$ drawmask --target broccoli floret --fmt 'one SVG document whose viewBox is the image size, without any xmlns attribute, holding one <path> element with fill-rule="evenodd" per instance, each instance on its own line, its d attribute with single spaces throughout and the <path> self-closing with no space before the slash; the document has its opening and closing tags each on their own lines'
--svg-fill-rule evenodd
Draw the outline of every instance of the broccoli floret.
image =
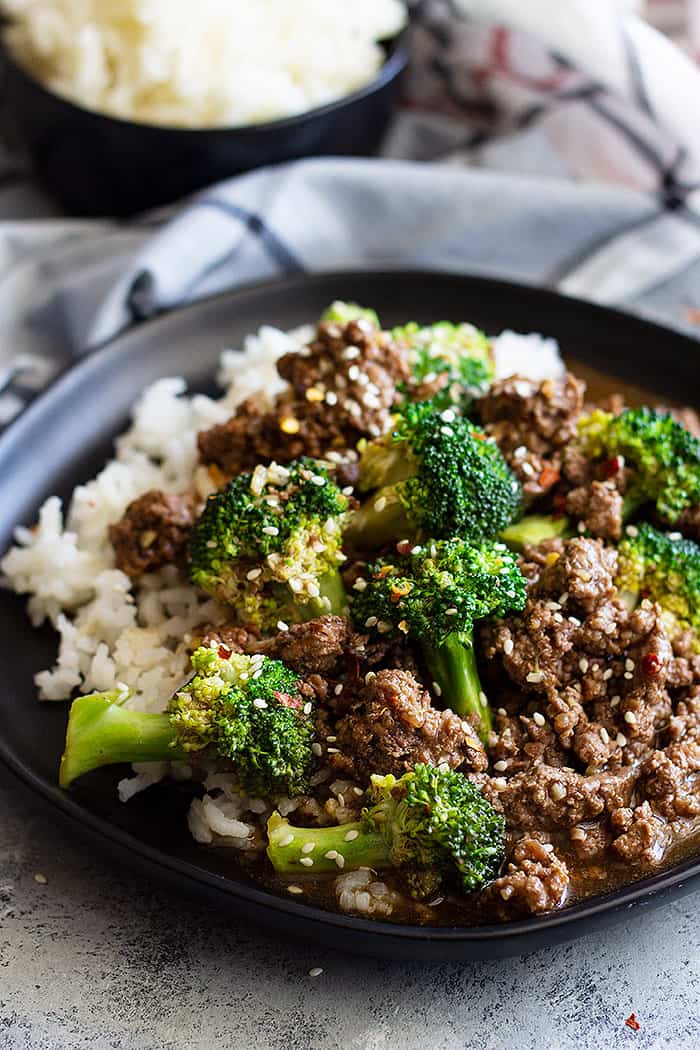
<svg viewBox="0 0 700 1050">
<path fill-rule="evenodd" d="M 671 415 L 659 413 L 645 407 L 627 410 L 616 416 L 598 409 L 579 421 L 579 443 L 583 452 L 592 460 L 604 460 L 623 456 L 625 466 L 630 472 L 623 508 L 623 517 L 627 520 L 632 513 L 644 504 L 652 503 L 663 520 L 673 524 L 685 509 L 700 503 L 700 441 L 673 419 Z"/>
<path fill-rule="evenodd" d="M 445 376 L 444 386 L 431 398 L 431 405 L 438 411 L 454 408 L 465 414 L 470 410 L 474 399 L 485 392 L 494 376 L 494 363 L 490 343 L 484 333 L 469 323 L 456 324 L 441 322 L 428 326 L 421 326 L 414 321 L 393 329 L 392 334 L 396 341 L 407 346 L 413 378 L 417 385 L 432 381 L 439 376 Z"/>
<path fill-rule="evenodd" d="M 81 697 L 72 702 L 60 772 L 60 785 L 67 788 L 76 778 L 96 768 L 114 763 L 181 760 L 198 753 L 222 760 L 224 769 L 230 768 L 243 791 L 252 795 L 299 794 L 308 790 L 308 778 L 314 766 L 312 704 L 300 695 L 298 677 L 281 662 L 261 656 L 237 655 L 221 646 L 197 648 L 191 659 L 194 677 L 172 697 L 166 713 L 141 713 L 122 706 L 129 694 L 112 692 Z"/>
<path fill-rule="evenodd" d="M 616 584 L 631 611 L 641 599 L 648 598 L 660 604 L 671 638 L 686 630 L 694 631 L 696 640 L 695 648 L 700 652 L 700 546 L 689 540 L 661 532 L 646 523 L 629 527 L 618 547 L 618 569 Z"/>
<path fill-rule="evenodd" d="M 192 583 L 230 606 L 237 621 L 265 631 L 274 629 L 278 621 L 295 622 L 345 610 L 346 598 L 338 566 L 345 560 L 341 549 L 342 531 L 349 502 L 324 469 L 312 460 L 301 459 L 286 465 L 258 466 L 252 474 L 242 474 L 208 499 L 202 514 L 193 527 L 190 545 L 189 577 Z"/>
<path fill-rule="evenodd" d="M 569 519 L 564 516 L 556 516 L 531 514 L 510 525 L 500 533 L 500 539 L 515 551 L 522 551 L 526 546 L 539 544 L 549 539 L 569 537 L 572 533 Z"/>
<path fill-rule="evenodd" d="M 395 869 L 401 872 L 412 895 L 422 898 L 433 894 L 446 878 L 456 881 L 465 894 L 479 889 L 495 876 L 503 860 L 505 828 L 504 819 L 483 796 L 477 786 L 463 775 L 447 768 L 419 764 L 398 780 L 393 776 L 374 776 L 366 797 L 368 804 L 358 822 L 319 829 L 294 828 L 276 812 L 268 822 L 268 856 L 277 872 L 285 875 L 335 872 L 339 869 L 352 870 L 365 866 L 376 870 Z"/>
<path fill-rule="evenodd" d="M 351 605 L 351 615 L 360 629 L 369 629 L 387 637 L 405 635 L 419 643 L 435 689 L 444 704 L 462 716 L 477 715 L 481 737 L 486 740 L 491 728 L 490 710 L 479 680 L 473 641 L 474 623 L 481 619 L 522 610 L 526 602 L 525 581 L 514 557 L 502 543 L 485 543 L 474 547 L 459 539 L 428 543 L 426 547 L 415 547 L 406 554 L 380 560 L 369 566 L 366 578 L 361 578 L 361 589 L 356 582 Z"/>
<path fill-rule="evenodd" d="M 343 325 L 355 320 L 365 320 L 370 322 L 379 329 L 380 323 L 377 313 L 372 309 L 363 307 L 355 303 L 336 300 L 324 311 L 321 317 L 321 322 L 334 322 Z"/>
<path fill-rule="evenodd" d="M 373 548 L 404 537 L 461 538 L 475 543 L 494 537 L 519 515 L 522 495 L 521 486 L 509 468 L 496 444 L 479 428 L 450 409 L 439 413 L 428 403 L 411 404 L 397 417 L 392 432 L 363 447 L 360 459 L 360 486 L 365 490 L 378 489 L 351 519 L 348 535 L 359 548 Z"/>
</svg>

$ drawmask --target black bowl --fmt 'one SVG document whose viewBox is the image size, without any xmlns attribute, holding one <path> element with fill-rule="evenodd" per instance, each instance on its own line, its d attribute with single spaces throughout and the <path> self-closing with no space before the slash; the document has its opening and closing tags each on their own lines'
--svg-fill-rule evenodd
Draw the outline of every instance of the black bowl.
<svg viewBox="0 0 700 1050">
<path fill-rule="evenodd" d="M 11 133 L 29 150 L 40 178 L 66 211 L 82 216 L 113 215 L 122 217 L 173 201 L 217 181 L 257 167 L 315 155 L 368 155 L 376 151 L 397 102 L 400 77 L 408 60 L 406 30 L 384 47 L 388 58 L 374 79 L 357 91 L 327 105 L 272 122 L 230 128 L 188 129 L 142 124 L 90 111 L 50 91 L 16 62 L 4 47 L 0 59 L 5 68 L 5 120 Z"/>
</svg>

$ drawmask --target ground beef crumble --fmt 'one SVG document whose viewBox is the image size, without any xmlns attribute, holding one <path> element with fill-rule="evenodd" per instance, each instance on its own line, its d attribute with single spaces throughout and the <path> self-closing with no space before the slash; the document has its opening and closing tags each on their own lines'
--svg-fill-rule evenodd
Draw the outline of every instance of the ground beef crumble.
<svg viewBox="0 0 700 1050">
<path fill-rule="evenodd" d="M 534 838 L 526 837 L 517 844 L 503 875 L 492 882 L 483 892 L 481 896 L 484 903 L 491 906 L 500 919 L 505 920 L 541 913 L 561 907 L 565 900 L 570 881 L 566 863 L 555 852 L 551 843 L 543 843 Z"/>
<path fill-rule="evenodd" d="M 114 550 L 115 566 L 133 579 L 169 564 L 182 562 L 195 516 L 195 498 L 191 493 L 173 494 L 151 490 L 130 503 L 121 519 L 109 527 L 109 538 Z"/>
<path fill-rule="evenodd" d="M 265 408 L 255 396 L 242 403 L 230 419 L 198 434 L 198 447 L 202 462 L 217 468 L 228 478 L 251 469 L 260 462 L 288 462 L 303 455 L 324 459 L 331 453 L 349 452 L 345 458 L 356 465 L 355 447 L 359 439 L 377 437 L 389 427 L 392 407 L 399 398 L 397 383 L 405 382 L 409 376 L 406 350 L 367 320 L 356 320 L 344 325 L 323 321 L 318 327 L 314 340 L 300 351 L 285 354 L 278 362 L 279 375 L 289 383 L 289 389 L 281 394 L 272 408 Z M 348 463 L 340 463 L 346 469 L 341 478 L 342 484 L 354 484 L 355 476 L 347 473 Z"/>
<path fill-rule="evenodd" d="M 487 394 L 477 403 L 477 413 L 486 430 L 496 441 L 513 471 L 521 482 L 526 503 L 531 503 L 543 496 L 559 481 L 563 449 L 575 434 L 577 421 L 582 412 L 585 384 L 568 373 L 563 380 L 548 379 L 538 384 L 519 376 L 515 376 L 495 382 Z"/>
</svg>

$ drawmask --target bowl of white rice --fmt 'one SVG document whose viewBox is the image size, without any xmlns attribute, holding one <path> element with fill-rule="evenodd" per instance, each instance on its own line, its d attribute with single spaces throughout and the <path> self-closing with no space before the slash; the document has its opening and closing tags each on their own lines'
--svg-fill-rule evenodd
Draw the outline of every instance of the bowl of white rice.
<svg viewBox="0 0 700 1050">
<path fill-rule="evenodd" d="M 219 0 L 121 0 L 0 0 L 7 120 L 13 135 L 23 140 L 34 159 L 38 173 L 66 210 L 81 215 L 127 215 L 172 201 L 229 176 L 264 165 L 315 155 L 366 155 L 376 151 L 397 101 L 399 80 L 406 63 L 407 5 L 401 0 Z"/>
</svg>

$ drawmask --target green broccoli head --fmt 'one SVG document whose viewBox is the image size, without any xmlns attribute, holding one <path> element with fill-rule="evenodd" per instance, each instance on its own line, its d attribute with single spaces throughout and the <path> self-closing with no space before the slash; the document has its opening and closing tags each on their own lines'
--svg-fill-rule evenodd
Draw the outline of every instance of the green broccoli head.
<svg viewBox="0 0 700 1050">
<path fill-rule="evenodd" d="M 647 503 L 654 504 L 659 515 L 671 524 L 677 521 L 683 510 L 700 503 L 700 442 L 668 414 L 659 413 L 645 407 L 627 410 L 616 416 L 598 409 L 579 421 L 579 444 L 586 455 L 595 460 L 605 460 L 618 456 L 623 457 L 630 474 L 625 503 L 627 511 Z"/>
<path fill-rule="evenodd" d="M 520 514 L 522 495 L 520 484 L 509 468 L 496 444 L 477 426 L 456 414 L 453 408 L 437 413 L 429 402 L 409 404 L 396 419 L 393 431 L 362 448 L 360 460 L 360 482 L 363 489 L 379 489 L 355 516 L 350 527 L 350 534 L 358 546 L 373 547 L 406 535 L 445 538 L 455 536 L 474 543 L 494 537 Z"/>
<path fill-rule="evenodd" d="M 696 637 L 696 649 L 700 652 L 700 546 L 675 534 L 665 534 L 647 524 L 628 527 L 618 547 L 618 570 L 616 583 L 630 608 L 634 608 L 640 599 L 649 598 L 661 606 L 667 626 L 672 637 L 687 629 L 693 631 Z"/>
<path fill-rule="evenodd" d="M 474 398 L 483 394 L 494 377 L 494 363 L 490 343 L 485 334 L 471 324 L 443 322 L 423 327 L 413 321 L 403 326 L 393 329 L 392 335 L 396 341 L 408 347 L 409 361 L 416 386 L 433 382 L 439 377 L 444 377 L 442 387 L 430 401 L 436 411 L 454 408 L 465 414 L 470 409 Z"/>
<path fill-rule="evenodd" d="M 374 775 L 366 796 L 368 804 L 358 822 L 318 829 L 294 828 L 276 812 L 268 822 L 268 856 L 278 874 L 293 875 L 309 870 L 316 874 L 369 867 L 378 870 L 394 869 L 400 872 L 412 896 L 422 899 L 436 892 L 444 880 L 457 881 L 464 893 L 481 889 L 496 874 L 504 858 L 505 820 L 483 796 L 477 786 L 463 775 L 444 766 L 436 767 L 419 764 L 401 777 Z"/>
<path fill-rule="evenodd" d="M 311 619 L 325 612 L 340 612 L 346 603 L 337 567 L 345 560 L 341 550 L 343 526 L 349 502 L 322 467 L 307 458 L 284 465 L 257 466 L 253 473 L 238 476 L 223 489 L 209 497 L 202 514 L 191 530 L 189 575 L 192 583 L 231 606 L 238 620 L 267 631 L 280 620 Z"/>
<path fill-rule="evenodd" d="M 170 701 L 168 712 L 178 746 L 183 752 L 197 752 L 208 748 L 216 757 L 232 762 L 236 778 L 246 793 L 254 795 L 299 794 L 309 789 L 308 779 L 315 763 L 313 752 L 314 732 L 311 702 L 300 696 L 298 677 L 281 662 L 261 655 L 250 656 L 232 653 L 223 646 L 198 648 L 192 656 L 193 677 Z"/>
<path fill-rule="evenodd" d="M 260 655 L 250 656 L 234 653 L 222 645 L 198 648 L 192 656 L 193 678 L 173 696 L 165 713 L 135 711 L 123 705 L 130 694 L 113 693 L 95 694 L 76 699 L 71 706 L 59 781 L 64 788 L 91 770 L 116 763 L 171 761 L 203 756 L 214 763 L 214 767 L 230 770 L 243 790 L 250 795 L 295 795 L 308 791 L 310 774 L 315 766 L 313 704 L 301 695 L 298 676 L 280 662 Z"/>
<path fill-rule="evenodd" d="M 397 780 L 394 776 L 373 776 L 369 796 L 369 807 L 362 812 L 367 829 L 378 831 L 385 839 L 391 864 L 405 872 L 411 886 L 411 876 L 415 878 L 414 886 L 424 895 L 437 888 L 444 878 L 456 874 L 465 894 L 479 889 L 497 873 L 504 856 L 504 819 L 483 796 L 477 786 L 462 774 L 448 768 L 420 764 Z M 437 880 L 431 889 L 424 877 L 429 874 Z"/>
<path fill-rule="evenodd" d="M 406 554 L 378 560 L 369 566 L 366 578 L 361 579 L 362 589 L 354 589 L 351 610 L 353 618 L 360 628 L 373 628 L 384 634 L 393 635 L 399 632 L 440 647 L 450 635 L 470 633 L 477 620 L 522 610 L 526 603 L 526 584 L 515 557 L 502 542 L 484 542 L 476 547 L 462 540 L 445 540 L 411 548 Z"/>
<path fill-rule="evenodd" d="M 371 308 L 365 308 L 355 303 L 336 300 L 324 311 L 321 317 L 321 322 L 334 322 L 343 325 L 355 320 L 365 320 L 370 322 L 379 329 L 380 323 L 377 313 Z"/>
</svg>

